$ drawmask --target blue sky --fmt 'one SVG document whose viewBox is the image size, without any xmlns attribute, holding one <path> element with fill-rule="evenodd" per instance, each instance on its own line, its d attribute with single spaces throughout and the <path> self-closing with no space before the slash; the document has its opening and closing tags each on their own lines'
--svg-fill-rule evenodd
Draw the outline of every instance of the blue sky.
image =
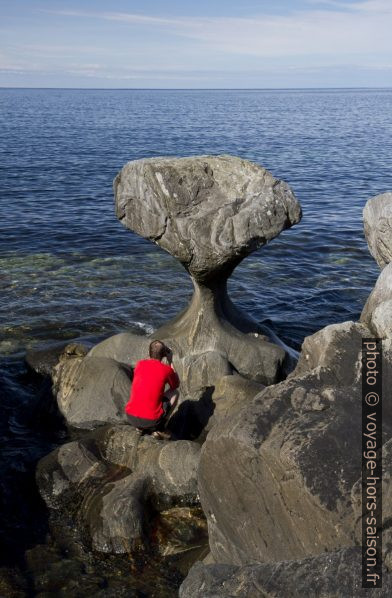
<svg viewBox="0 0 392 598">
<path fill-rule="evenodd" d="M 200 0 L 196 2 L 120 0 L 102 1 L 20 0 L 0 1 L 0 86 L 6 87 L 206 88 L 359 87 L 392 87 L 392 0 L 272 0 L 268 1 Z"/>
</svg>

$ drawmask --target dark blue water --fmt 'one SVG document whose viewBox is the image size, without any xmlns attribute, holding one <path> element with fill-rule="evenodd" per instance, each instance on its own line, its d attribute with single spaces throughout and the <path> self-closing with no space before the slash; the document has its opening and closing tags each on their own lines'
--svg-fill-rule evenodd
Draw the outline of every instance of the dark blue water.
<svg viewBox="0 0 392 598">
<path fill-rule="evenodd" d="M 2 388 L 0 436 L 5 440 L 5 461 L 12 459 L 16 468 L 28 469 L 37 457 L 50 449 L 52 438 L 40 438 L 25 417 L 26 409 L 35 392 L 26 385 L 21 360 L 24 350 L 57 339 L 73 339 L 79 336 L 109 334 L 128 329 L 150 330 L 175 314 L 186 304 L 192 290 L 187 274 L 172 257 L 123 228 L 113 215 L 112 180 L 128 160 L 159 155 L 180 156 L 227 153 L 254 160 L 291 185 L 303 207 L 303 221 L 245 260 L 236 270 L 229 288 L 234 301 L 260 321 L 266 321 L 291 345 L 298 349 L 304 337 L 327 324 L 357 318 L 379 271 L 368 252 L 362 230 L 362 208 L 368 198 L 392 188 L 392 90 L 248 91 L 45 90 L 0 89 L 0 343 Z"/>
</svg>

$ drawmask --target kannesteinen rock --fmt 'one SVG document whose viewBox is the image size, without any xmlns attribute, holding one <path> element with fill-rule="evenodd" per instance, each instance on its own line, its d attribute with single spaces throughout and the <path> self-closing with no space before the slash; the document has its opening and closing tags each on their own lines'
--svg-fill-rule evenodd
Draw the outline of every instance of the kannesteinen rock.
<svg viewBox="0 0 392 598">
<path fill-rule="evenodd" d="M 363 211 L 364 223 L 364 230 L 370 252 L 381 268 L 383 268 L 392 261 L 392 192 L 388 192 L 377 196 L 368 200 Z"/>
<path fill-rule="evenodd" d="M 152 338 L 160 338 L 173 349 L 174 363 L 181 380 L 181 403 L 170 426 L 179 438 L 197 437 L 222 415 L 228 412 L 229 403 L 235 403 L 227 394 L 234 395 L 238 380 L 234 384 L 226 383 L 226 401 L 211 420 L 220 391 L 213 393 L 221 379 L 234 374 L 244 382 L 246 398 L 254 395 L 262 388 L 283 378 L 288 356 L 283 347 L 269 341 L 258 324 L 233 305 L 227 293 L 227 280 L 236 265 L 247 255 L 299 221 L 301 216 L 300 205 L 287 184 L 276 179 L 261 166 L 232 156 L 203 156 L 188 158 L 159 158 L 139 160 L 126 164 L 115 180 L 114 186 L 117 214 L 125 226 L 159 245 L 180 260 L 192 277 L 195 291 L 189 306 L 176 317 L 149 336 L 139 336 L 129 333 L 116 335 L 97 345 L 84 357 L 66 351 L 53 372 L 60 410 L 71 426 L 90 429 L 102 424 L 124 421 L 124 405 L 128 399 L 133 367 L 138 360 L 148 356 L 148 346 Z"/>
<path fill-rule="evenodd" d="M 176 353 L 182 357 L 205 353 L 205 364 L 219 353 L 239 374 L 265 384 L 271 384 L 279 378 L 285 354 L 284 349 L 266 341 L 258 325 L 243 314 L 231 302 L 227 293 L 227 280 L 235 267 L 243 258 L 275 237 L 283 230 L 299 222 L 301 215 L 300 205 L 287 184 L 276 179 L 261 166 L 233 156 L 202 156 L 187 158 L 157 158 L 133 161 L 125 165 L 114 181 L 116 212 L 118 217 L 126 227 L 157 244 L 179 260 L 190 274 L 195 288 L 193 297 L 188 308 L 153 334 L 172 344 Z"/>
</svg>

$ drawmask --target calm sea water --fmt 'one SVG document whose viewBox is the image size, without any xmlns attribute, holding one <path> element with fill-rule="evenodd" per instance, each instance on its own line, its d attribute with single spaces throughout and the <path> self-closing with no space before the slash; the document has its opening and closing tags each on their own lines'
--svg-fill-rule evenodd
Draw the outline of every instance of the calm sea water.
<svg viewBox="0 0 392 598">
<path fill-rule="evenodd" d="M 10 459 L 20 473 L 51 447 L 53 439 L 39 437 L 24 416 L 35 393 L 26 385 L 20 359 L 26 349 L 58 339 L 73 339 L 81 336 L 110 334 L 128 329 L 149 331 L 183 308 L 192 294 L 188 275 L 171 256 L 121 227 L 113 213 L 112 180 L 120 168 L 129 160 L 160 155 L 173 156 L 228 153 L 254 160 L 291 185 L 303 207 L 303 221 L 245 260 L 235 271 L 229 288 L 233 300 L 260 321 L 268 322 L 287 343 L 298 349 L 304 337 L 327 324 L 357 318 L 379 272 L 367 249 L 362 230 L 362 210 L 367 198 L 392 189 L 392 90 L 199 91 L 123 90 L 44 90 L 0 89 L 0 340 L 1 434 L 6 444 L 2 468 L 10 467 Z"/>
</svg>

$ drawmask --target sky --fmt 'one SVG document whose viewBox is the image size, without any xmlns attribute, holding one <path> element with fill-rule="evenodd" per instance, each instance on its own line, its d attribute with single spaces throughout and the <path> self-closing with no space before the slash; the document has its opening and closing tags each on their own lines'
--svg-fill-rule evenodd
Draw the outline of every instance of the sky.
<svg viewBox="0 0 392 598">
<path fill-rule="evenodd" d="M 235 0 L 164 0 L 78 0 L 0 0 L 0 87 L 149 88 L 278 88 L 329 87 L 392 87 L 392 0 Z"/>
</svg>

